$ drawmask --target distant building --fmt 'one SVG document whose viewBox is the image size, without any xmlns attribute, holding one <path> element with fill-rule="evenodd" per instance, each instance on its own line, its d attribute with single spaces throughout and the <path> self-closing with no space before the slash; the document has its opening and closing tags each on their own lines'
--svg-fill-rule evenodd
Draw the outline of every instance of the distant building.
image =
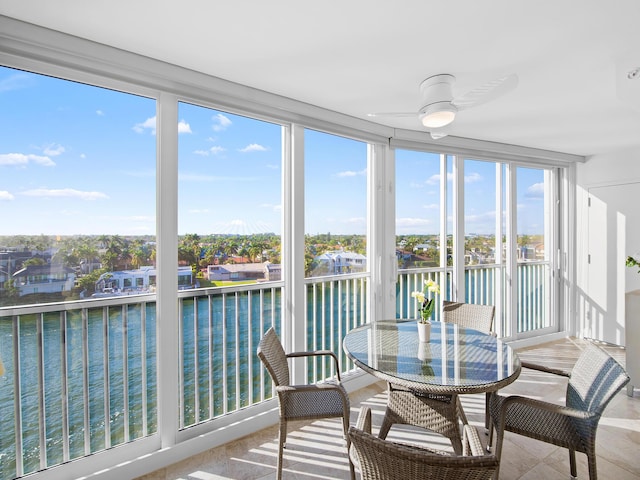
<svg viewBox="0 0 640 480">
<path fill-rule="evenodd" d="M 32 258 L 41 258 L 46 264 L 50 263 L 51 258 L 51 254 L 15 248 L 16 247 L 0 247 L 0 291 L 4 291 L 6 282 L 11 279 L 14 273 L 21 269 L 24 262 Z"/>
<path fill-rule="evenodd" d="M 71 291 L 74 286 L 75 280 L 75 273 L 73 269 L 58 264 L 54 265 L 30 265 L 14 273 L 12 277 L 14 280 L 14 285 L 19 291 L 19 296 L 38 293 L 60 293 L 66 291 Z"/>
<path fill-rule="evenodd" d="M 235 281 L 250 280 L 277 281 L 281 280 L 281 265 L 268 262 L 262 263 L 227 264 L 219 265 L 208 265 L 206 276 L 209 281 Z"/>
<path fill-rule="evenodd" d="M 536 248 L 532 246 L 528 245 L 524 246 L 522 246 L 517 248 L 517 254 L 518 260 L 535 260 L 536 258 Z"/>
<path fill-rule="evenodd" d="M 341 251 L 327 252 L 317 257 L 316 256 L 316 261 L 322 265 L 321 269 L 331 275 L 336 274 L 355 273 L 364 272 L 366 269 L 366 256 L 357 253 L 340 250 Z"/>
<path fill-rule="evenodd" d="M 155 267 L 151 266 L 144 266 L 134 270 L 125 270 L 108 272 L 101 275 L 95 285 L 96 297 L 146 293 L 154 291 L 157 283 L 157 275 Z M 193 274 L 190 266 L 178 266 L 178 287 L 180 290 L 193 288 Z"/>
</svg>

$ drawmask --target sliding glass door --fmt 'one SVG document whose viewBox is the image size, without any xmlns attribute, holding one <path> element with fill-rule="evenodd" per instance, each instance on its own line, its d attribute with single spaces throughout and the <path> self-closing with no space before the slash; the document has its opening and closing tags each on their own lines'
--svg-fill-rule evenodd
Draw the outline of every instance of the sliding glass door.
<svg viewBox="0 0 640 480">
<path fill-rule="evenodd" d="M 501 337 L 516 339 L 558 330 L 558 321 L 552 314 L 556 295 L 552 279 L 554 246 L 557 242 L 555 188 L 559 169 L 545 168 L 514 162 L 472 158 L 445 154 L 399 149 L 395 153 L 396 170 L 396 253 L 399 268 L 396 317 L 401 318 L 414 318 L 417 306 L 411 294 L 426 278 L 440 282 L 442 300 L 496 305 L 496 329 Z"/>
</svg>

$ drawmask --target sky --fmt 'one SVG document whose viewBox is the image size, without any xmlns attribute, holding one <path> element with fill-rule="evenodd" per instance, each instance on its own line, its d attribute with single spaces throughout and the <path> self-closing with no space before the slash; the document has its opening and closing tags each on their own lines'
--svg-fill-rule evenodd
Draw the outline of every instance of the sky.
<svg viewBox="0 0 640 480">
<path fill-rule="evenodd" d="M 156 100 L 6 68 L 0 69 L 0 235 L 65 235 L 84 234 L 155 235 Z M 179 152 L 178 217 L 179 233 L 229 233 L 234 234 L 281 233 L 282 143 L 281 126 L 181 102 L 178 111 Z M 305 233 L 366 234 L 367 144 L 307 129 L 305 133 Z M 397 235 L 439 233 L 439 155 L 397 150 Z M 465 161 L 465 231 L 481 234 L 493 233 L 495 223 L 495 164 L 469 160 Z M 518 233 L 542 233 L 542 170 L 518 169 Z"/>
</svg>

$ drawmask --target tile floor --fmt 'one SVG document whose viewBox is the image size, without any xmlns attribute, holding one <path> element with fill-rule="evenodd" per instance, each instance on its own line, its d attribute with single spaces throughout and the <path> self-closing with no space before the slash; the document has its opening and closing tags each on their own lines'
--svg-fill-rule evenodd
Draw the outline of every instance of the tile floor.
<svg viewBox="0 0 640 480">
<path fill-rule="evenodd" d="M 277 447 L 277 426 L 254 433 L 250 436 L 216 448 L 142 477 L 138 480 L 259 480 L 275 479 Z M 349 468 L 339 420 L 299 422 L 290 425 L 284 465 L 283 480 L 349 479 Z M 614 398 L 605 411 L 599 425 L 597 438 L 598 472 L 600 480 L 640 480 L 640 392 L 636 389 L 634 397 L 628 397 L 625 388 Z M 500 471 L 500 480 L 565 480 L 570 478 L 568 454 L 567 450 L 506 432 Z M 517 381 L 503 390 L 504 393 L 517 393 L 559 403 L 563 402 L 566 383 L 555 377 L 523 369 Z M 585 340 L 567 339 L 519 351 L 520 358 L 570 370 Z M 372 408 L 374 434 L 380 426 L 386 402 L 386 386 L 382 381 L 351 394 L 351 423 L 355 423 L 361 404 Z M 448 442 L 436 435 L 408 427 L 393 427 L 388 438 L 409 442 L 425 443 L 443 449 L 450 449 Z M 483 443 L 489 438 L 484 433 L 484 394 L 463 396 L 463 404 L 469 422 L 479 427 Z M 589 478 L 585 455 L 577 453 L 578 479 Z M 624 350 L 616 347 L 604 346 L 624 366 Z"/>
</svg>

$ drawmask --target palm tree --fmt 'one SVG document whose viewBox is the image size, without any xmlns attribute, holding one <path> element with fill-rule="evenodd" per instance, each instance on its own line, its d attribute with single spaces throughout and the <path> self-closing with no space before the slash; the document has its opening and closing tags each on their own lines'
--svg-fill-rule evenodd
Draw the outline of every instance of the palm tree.
<svg viewBox="0 0 640 480">
<path fill-rule="evenodd" d="M 105 251 L 102 257 L 102 261 L 103 265 L 107 265 L 110 271 L 113 271 L 118 263 L 125 248 L 125 241 L 119 235 L 114 235 L 106 238 Z"/>
</svg>

